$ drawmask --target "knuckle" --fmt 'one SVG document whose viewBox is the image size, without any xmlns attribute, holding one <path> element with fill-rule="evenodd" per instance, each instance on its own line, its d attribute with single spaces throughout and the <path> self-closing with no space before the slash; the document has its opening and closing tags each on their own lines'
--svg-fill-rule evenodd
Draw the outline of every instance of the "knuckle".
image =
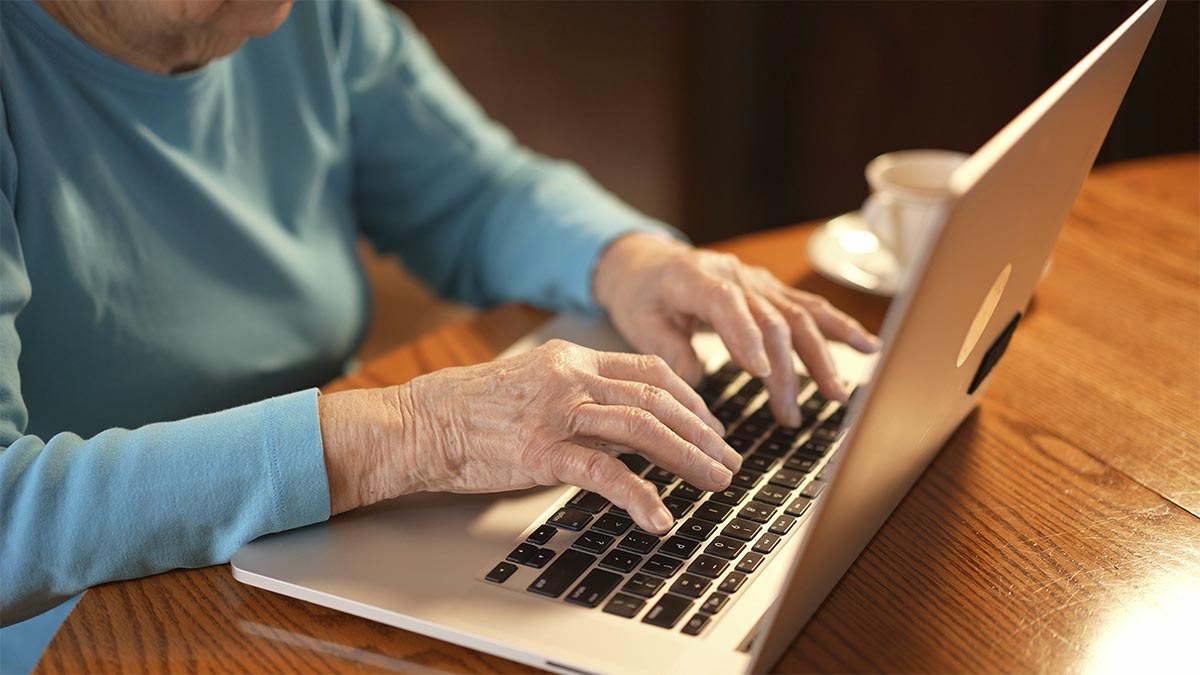
<svg viewBox="0 0 1200 675">
<path fill-rule="evenodd" d="M 616 461 L 604 452 L 596 451 L 588 454 L 581 469 L 588 478 L 596 484 L 604 484 L 613 480 L 613 465 Z"/>
<path fill-rule="evenodd" d="M 662 389 L 654 385 L 648 384 L 642 384 L 640 387 L 640 402 L 644 408 L 656 408 L 662 405 L 666 399 L 667 393 Z"/>
<path fill-rule="evenodd" d="M 643 409 L 632 408 L 624 418 L 624 421 L 627 431 L 632 434 L 642 433 L 657 425 L 657 419 L 649 412 Z"/>
<path fill-rule="evenodd" d="M 764 315 L 760 324 L 764 333 L 776 338 L 790 335 L 790 329 L 786 320 L 779 312 L 773 311 Z"/>
</svg>

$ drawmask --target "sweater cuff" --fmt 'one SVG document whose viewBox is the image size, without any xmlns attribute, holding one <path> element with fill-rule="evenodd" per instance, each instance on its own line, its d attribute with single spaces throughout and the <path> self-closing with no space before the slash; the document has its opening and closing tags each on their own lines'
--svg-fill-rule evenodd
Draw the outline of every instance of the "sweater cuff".
<svg viewBox="0 0 1200 675">
<path fill-rule="evenodd" d="M 274 495 L 274 516 L 273 531 L 283 531 L 327 520 L 330 514 L 330 499 L 318 410 L 317 400 L 319 393 L 316 388 L 270 399 L 265 402 L 262 439 L 264 456 L 268 464 Z"/>
</svg>

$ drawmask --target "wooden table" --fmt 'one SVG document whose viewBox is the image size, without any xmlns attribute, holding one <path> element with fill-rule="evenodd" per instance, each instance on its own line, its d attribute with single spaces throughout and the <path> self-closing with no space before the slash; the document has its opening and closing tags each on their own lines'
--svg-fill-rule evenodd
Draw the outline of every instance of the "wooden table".
<svg viewBox="0 0 1200 675">
<path fill-rule="evenodd" d="M 1132 162 L 1099 169 L 1089 178 L 1056 250 L 1053 267 L 984 399 L 845 576 L 775 669 L 782 671 L 1059 672 L 1100 669 L 1153 671 L 1165 665 L 1196 668 L 1194 639 L 1200 632 L 1200 157 L 1189 155 Z M 40 662 L 39 672 L 335 672 L 433 670 L 480 672 L 528 671 L 525 666 L 235 583 L 225 565 L 100 586 L 85 595 Z M 522 307 L 502 307 L 402 346 L 328 389 L 397 383 L 438 368 L 484 361 L 548 316 Z M 822 293 L 877 329 L 886 303 L 837 287 L 814 275 L 803 254 L 812 223 L 737 239 L 719 247 L 770 268 L 789 282 Z"/>
</svg>

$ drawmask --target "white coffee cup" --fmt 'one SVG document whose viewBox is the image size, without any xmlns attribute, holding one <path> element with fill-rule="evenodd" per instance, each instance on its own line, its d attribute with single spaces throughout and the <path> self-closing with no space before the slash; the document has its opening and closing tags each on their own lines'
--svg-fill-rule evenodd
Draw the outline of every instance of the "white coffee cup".
<svg viewBox="0 0 1200 675">
<path fill-rule="evenodd" d="M 969 156 L 963 153 L 941 150 L 907 150 L 880 155 L 867 164 L 865 175 L 873 192 L 862 205 L 861 216 L 865 228 L 874 234 L 880 245 L 893 256 L 902 276 L 906 274 L 913 260 L 922 249 L 923 244 L 933 230 L 950 195 L 949 183 L 951 175 Z"/>
</svg>

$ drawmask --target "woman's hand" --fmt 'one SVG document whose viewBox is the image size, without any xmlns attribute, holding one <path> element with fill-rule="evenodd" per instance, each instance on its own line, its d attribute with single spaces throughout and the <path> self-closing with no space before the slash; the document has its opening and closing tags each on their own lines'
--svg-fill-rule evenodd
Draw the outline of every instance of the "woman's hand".
<svg viewBox="0 0 1200 675">
<path fill-rule="evenodd" d="M 673 521 L 652 484 L 636 475 L 604 449 L 637 453 L 703 490 L 724 490 L 741 464 L 741 457 L 723 441 L 724 428 L 707 409 L 701 399 L 660 357 L 598 352 L 561 341 L 554 341 L 514 358 L 474 366 L 441 370 L 396 387 L 329 394 L 318 399 L 333 513 L 418 491 L 489 492 L 568 483 L 600 494 L 627 511 L 646 531 L 665 532 Z"/>
<path fill-rule="evenodd" d="M 831 306 L 824 298 L 787 287 L 765 269 L 745 265 L 732 255 L 696 249 L 680 242 L 646 234 L 631 234 L 616 240 L 600 258 L 593 281 L 597 303 L 608 312 L 621 335 L 641 352 L 661 355 L 688 383 L 697 384 L 703 375 L 703 367 L 692 348 L 690 339 L 698 323 L 709 323 L 722 338 L 736 364 L 765 380 L 773 413 L 780 423 L 795 427 L 801 422 L 797 404 L 798 382 L 793 370 L 792 355 L 796 351 L 826 397 L 844 401 L 849 394 L 839 380 L 825 338 L 845 342 L 862 352 L 876 352 L 881 344 L 856 321 Z"/>
</svg>

